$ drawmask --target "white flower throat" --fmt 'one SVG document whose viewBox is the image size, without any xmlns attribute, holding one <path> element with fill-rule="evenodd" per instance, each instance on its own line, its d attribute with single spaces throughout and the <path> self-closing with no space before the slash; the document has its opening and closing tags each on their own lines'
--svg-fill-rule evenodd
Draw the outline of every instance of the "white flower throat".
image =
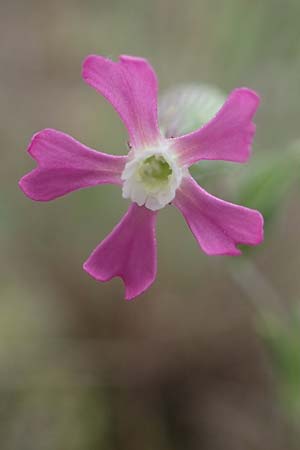
<svg viewBox="0 0 300 450">
<path fill-rule="evenodd" d="M 168 145 L 164 144 L 154 148 L 148 148 L 140 150 L 133 150 L 126 165 L 122 174 L 123 186 L 122 194 L 124 198 L 128 198 L 135 202 L 140 206 L 144 205 L 149 209 L 154 211 L 162 208 L 173 200 L 177 189 L 181 182 L 185 169 L 179 166 L 175 156 L 169 149 Z"/>
</svg>

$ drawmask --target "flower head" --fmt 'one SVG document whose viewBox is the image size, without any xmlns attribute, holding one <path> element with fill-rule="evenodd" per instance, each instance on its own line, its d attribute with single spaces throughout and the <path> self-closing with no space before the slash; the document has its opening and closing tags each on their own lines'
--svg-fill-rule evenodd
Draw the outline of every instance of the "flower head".
<svg viewBox="0 0 300 450">
<path fill-rule="evenodd" d="M 176 138 L 165 138 L 159 130 L 157 111 L 157 81 L 154 71 L 145 59 L 121 55 L 119 62 L 114 62 L 101 56 L 91 55 L 83 62 L 83 79 L 106 98 L 118 112 L 128 131 L 131 150 L 127 156 L 114 156 L 90 149 L 64 133 L 50 129 L 43 130 L 33 136 L 27 152 L 37 161 L 37 167 L 21 179 L 20 186 L 24 193 L 33 200 L 48 201 L 78 189 L 108 183 L 122 186 L 122 196 L 133 201 L 126 214 L 116 227 L 92 253 L 84 265 L 84 269 L 98 281 L 107 281 L 116 276 L 123 278 L 126 289 L 126 299 L 130 299 L 142 293 L 152 284 L 156 275 L 156 237 L 155 232 L 157 212 L 170 203 L 180 210 L 201 248 L 209 255 L 240 255 L 238 244 L 258 245 L 263 239 L 263 218 L 259 212 L 223 201 L 209 194 L 194 181 L 189 172 L 189 166 L 202 160 L 218 160 L 245 162 L 249 157 L 255 130 L 252 120 L 259 103 L 257 94 L 246 88 L 237 89 L 232 92 L 223 106 L 212 120 L 196 131 Z"/>
<path fill-rule="evenodd" d="M 128 198 L 135 202 L 140 206 L 144 206 L 153 211 L 159 210 L 168 204 L 175 198 L 176 192 L 181 183 L 183 175 L 186 171 L 178 162 L 175 154 L 172 153 L 167 142 L 163 143 L 152 148 L 146 148 L 139 152 L 132 152 L 128 159 L 121 177 L 123 181 L 123 197 Z"/>
</svg>

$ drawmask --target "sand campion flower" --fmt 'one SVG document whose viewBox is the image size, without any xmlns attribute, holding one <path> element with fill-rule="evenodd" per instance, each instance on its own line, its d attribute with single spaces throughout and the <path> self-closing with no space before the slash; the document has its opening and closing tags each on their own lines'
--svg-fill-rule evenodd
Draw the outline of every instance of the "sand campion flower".
<svg viewBox="0 0 300 450">
<path fill-rule="evenodd" d="M 91 55 L 86 58 L 83 64 L 83 79 L 110 102 L 122 119 L 129 133 L 130 150 L 128 156 L 113 156 L 89 148 L 64 133 L 51 129 L 42 130 L 33 136 L 28 151 L 37 164 L 35 169 L 20 180 L 20 187 L 29 198 L 38 201 L 49 201 L 81 188 L 103 184 L 114 184 L 122 186 L 123 197 L 132 201 L 126 214 L 115 228 L 93 252 L 84 264 L 84 269 L 98 281 L 107 281 L 117 276 L 123 279 L 126 288 L 125 299 L 132 299 L 147 289 L 155 280 L 157 265 L 156 236 L 155 232 L 157 212 L 170 203 L 180 210 L 202 250 L 209 255 L 240 255 L 237 244 L 257 245 L 263 240 L 263 218 L 259 212 L 223 201 L 209 194 L 196 183 L 189 173 L 188 167 L 202 160 L 222 160 L 242 163 L 248 161 L 255 129 L 252 119 L 259 104 L 257 93 L 245 88 L 235 89 L 214 118 L 203 127 L 189 134 L 169 139 L 162 136 L 158 125 L 157 102 L 158 85 L 155 73 L 146 59 L 122 55 L 117 63 L 101 56 Z"/>
</svg>

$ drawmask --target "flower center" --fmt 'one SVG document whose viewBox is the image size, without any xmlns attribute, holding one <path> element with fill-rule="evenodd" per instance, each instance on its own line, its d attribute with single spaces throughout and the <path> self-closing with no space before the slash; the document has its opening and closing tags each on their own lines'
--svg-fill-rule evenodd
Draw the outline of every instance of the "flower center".
<svg viewBox="0 0 300 450">
<path fill-rule="evenodd" d="M 138 175 L 142 183 L 149 187 L 149 189 L 154 188 L 154 189 L 164 184 L 168 183 L 168 178 L 172 173 L 172 169 L 168 163 L 162 155 L 155 154 L 147 158 L 142 162 L 140 167 L 138 171 Z"/>
<path fill-rule="evenodd" d="M 175 156 L 169 149 L 167 144 L 163 144 L 157 148 L 150 148 L 138 150 L 134 150 L 130 156 L 122 174 L 123 186 L 123 198 L 129 198 L 140 206 L 144 205 L 149 209 L 154 211 L 164 207 L 174 199 L 176 191 L 180 184 L 182 179 L 184 169 L 179 166 Z"/>
</svg>

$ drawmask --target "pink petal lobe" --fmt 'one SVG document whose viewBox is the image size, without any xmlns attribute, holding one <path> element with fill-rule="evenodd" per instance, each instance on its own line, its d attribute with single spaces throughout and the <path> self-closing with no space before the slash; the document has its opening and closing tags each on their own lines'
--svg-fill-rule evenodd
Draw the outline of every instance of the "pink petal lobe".
<svg viewBox="0 0 300 450">
<path fill-rule="evenodd" d="M 29 153 L 39 166 L 26 175 L 20 180 L 19 184 L 24 193 L 30 198 L 37 201 L 48 201 L 64 195 L 70 192 L 90 186 L 102 184 L 121 184 L 121 174 L 126 162 L 126 156 L 115 156 L 102 153 L 87 147 L 66 134 L 52 129 L 45 129 L 34 135 L 28 149 Z"/>
<path fill-rule="evenodd" d="M 213 119 L 201 128 L 189 134 L 170 140 L 174 150 L 178 155 L 182 164 L 189 166 L 201 160 L 220 160 L 238 162 L 246 162 L 250 155 L 252 142 L 255 132 L 255 126 L 252 120 L 259 104 L 259 97 L 255 92 L 245 88 L 241 88 L 233 91 L 229 96 L 226 102 Z"/>
<path fill-rule="evenodd" d="M 258 211 L 230 203 L 226 202 L 211 195 L 199 186 L 192 177 L 185 177 L 181 186 L 178 190 L 173 204 L 181 211 L 190 229 L 204 252 L 210 255 L 238 255 L 242 252 L 235 246 L 238 244 L 257 245 L 263 241 L 263 217 Z"/>
<path fill-rule="evenodd" d="M 126 290 L 125 296 L 126 300 L 130 300 L 145 291 L 153 282 L 156 276 L 157 264 L 156 237 L 155 231 L 156 221 L 156 213 L 144 207 L 139 207 L 133 202 L 126 214 L 119 223 L 107 237 L 96 248 L 84 264 L 85 271 L 94 278 L 99 281 L 107 281 L 114 277 L 122 277 Z"/>
<path fill-rule="evenodd" d="M 157 102 L 157 93 L 158 87 L 156 75 L 150 64 L 145 59 L 121 55 L 119 62 L 115 62 L 101 56 L 91 55 L 84 60 L 82 75 L 84 80 L 108 100 L 119 114 L 129 132 L 130 142 L 133 147 L 137 147 L 155 144 L 160 139 L 160 133 L 158 125 Z"/>
</svg>

